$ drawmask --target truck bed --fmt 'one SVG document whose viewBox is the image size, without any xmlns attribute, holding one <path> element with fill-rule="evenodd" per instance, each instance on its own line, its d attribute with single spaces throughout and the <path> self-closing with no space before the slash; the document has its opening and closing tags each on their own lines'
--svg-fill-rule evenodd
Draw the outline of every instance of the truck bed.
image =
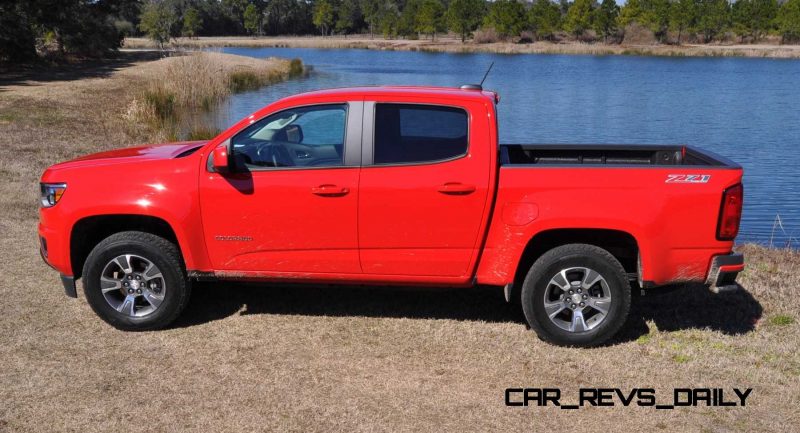
<svg viewBox="0 0 800 433">
<path fill-rule="evenodd" d="M 717 238 L 721 202 L 724 190 L 742 182 L 742 169 L 736 164 L 712 153 L 684 146 L 654 145 L 547 145 L 501 144 L 499 176 L 491 227 L 485 246 L 497 262 L 483 261 L 479 281 L 506 281 L 513 276 L 499 274 L 497 270 L 503 261 L 512 261 L 535 234 L 553 231 L 597 229 L 629 234 L 637 245 L 636 249 L 645 253 L 639 258 L 631 256 L 620 260 L 629 272 L 638 272 L 642 280 L 653 286 L 689 281 L 702 282 L 706 278 L 712 256 L 730 253 L 731 242 Z M 494 223 L 494 218 L 501 219 L 503 223 Z"/>
<path fill-rule="evenodd" d="M 613 145 L 527 144 L 500 144 L 501 165 L 528 165 L 532 166 L 547 165 L 582 165 L 645 166 L 694 166 L 740 168 L 737 164 L 723 157 L 710 152 L 682 145 Z"/>
</svg>

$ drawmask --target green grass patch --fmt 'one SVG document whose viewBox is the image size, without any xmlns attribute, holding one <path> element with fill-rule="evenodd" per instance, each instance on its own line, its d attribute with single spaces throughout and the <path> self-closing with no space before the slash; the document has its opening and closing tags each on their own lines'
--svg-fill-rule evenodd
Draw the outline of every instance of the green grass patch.
<svg viewBox="0 0 800 433">
<path fill-rule="evenodd" d="M 192 129 L 188 133 L 186 138 L 191 141 L 200 140 L 209 140 L 217 136 L 221 131 L 215 128 L 209 128 L 204 126 L 200 126 Z"/>
<path fill-rule="evenodd" d="M 651 334 L 643 334 L 637 338 L 636 343 L 643 345 L 645 345 L 649 343 L 652 339 L 652 338 Z"/>
<path fill-rule="evenodd" d="M 768 354 L 764 354 L 762 358 L 764 362 L 770 363 L 778 361 L 779 359 L 778 355 L 777 355 L 773 353 L 766 353 Z"/>
<path fill-rule="evenodd" d="M 711 346 L 712 348 L 718 350 L 724 350 L 728 347 L 723 343 L 719 342 L 715 342 L 711 344 Z"/>
<path fill-rule="evenodd" d="M 769 320 L 769 324 L 777 326 L 785 326 L 793 324 L 795 322 L 794 318 L 788 315 L 779 314 L 779 315 L 772 316 Z"/>
<path fill-rule="evenodd" d="M 215 97 L 208 95 L 201 97 L 200 104 L 200 108 L 205 111 L 209 112 L 216 106 L 217 100 Z"/>
<path fill-rule="evenodd" d="M 687 363 L 690 359 L 691 358 L 687 355 L 681 354 L 675 354 L 673 357 L 673 361 L 680 364 L 685 363 Z"/>
<path fill-rule="evenodd" d="M 175 103 L 175 95 L 161 88 L 157 88 L 155 89 L 146 91 L 144 94 L 144 99 L 145 103 L 152 107 L 157 117 L 164 121 L 170 120 L 176 118 Z"/>
<path fill-rule="evenodd" d="M 18 119 L 17 115 L 13 113 L 4 113 L 0 114 L 0 123 L 9 123 L 14 121 Z"/>
<path fill-rule="evenodd" d="M 304 73 L 305 69 L 302 62 L 299 58 L 295 58 L 290 61 L 289 70 L 289 77 L 295 77 L 300 76 Z"/>
<path fill-rule="evenodd" d="M 251 71 L 237 71 L 230 74 L 229 79 L 229 85 L 231 92 L 238 93 L 257 89 L 263 85 L 263 81 L 259 75 Z"/>
</svg>

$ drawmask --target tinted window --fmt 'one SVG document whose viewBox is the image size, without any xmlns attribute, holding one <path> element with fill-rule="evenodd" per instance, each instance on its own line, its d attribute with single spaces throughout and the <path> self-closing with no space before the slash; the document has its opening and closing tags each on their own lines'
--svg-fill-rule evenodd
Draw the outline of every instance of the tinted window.
<svg viewBox="0 0 800 433">
<path fill-rule="evenodd" d="M 377 104 L 375 111 L 374 164 L 382 164 L 428 162 L 449 159 L 467 154 L 468 114 L 462 109 L 446 107 L 419 105 L 389 104 Z"/>
<path fill-rule="evenodd" d="M 346 104 L 294 108 L 273 114 L 253 124 L 235 136 L 232 140 L 233 153 L 237 165 L 252 168 L 262 167 L 325 166 L 343 166 L 343 158 L 346 118 Z"/>
</svg>

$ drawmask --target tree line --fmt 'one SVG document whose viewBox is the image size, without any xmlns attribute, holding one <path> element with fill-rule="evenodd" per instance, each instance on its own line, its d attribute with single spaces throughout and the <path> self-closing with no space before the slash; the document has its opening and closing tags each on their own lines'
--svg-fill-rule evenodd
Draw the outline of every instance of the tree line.
<svg viewBox="0 0 800 433">
<path fill-rule="evenodd" d="M 674 42 L 682 43 L 685 37 L 692 37 L 698 42 L 710 42 L 729 33 L 734 33 L 743 41 L 757 42 L 767 34 L 779 34 L 784 42 L 794 42 L 800 39 L 800 0 L 629 0 L 621 7 L 612 0 L 524 0 L 213 0 L 152 0 L 144 4 L 143 23 L 138 27 L 158 42 L 164 42 L 173 36 L 216 35 L 276 35 L 316 33 L 323 36 L 360 34 L 379 35 L 389 38 L 435 38 L 437 34 L 449 32 L 458 35 L 464 43 L 479 29 L 498 40 L 553 40 L 557 37 L 585 40 L 621 41 L 627 26 L 637 24 L 651 31 L 659 42 L 666 42 L 671 31 L 677 37 Z M 171 15 L 168 26 L 154 27 L 155 16 Z"/>
<path fill-rule="evenodd" d="M 146 35 L 161 44 L 175 37 L 238 35 L 342 35 L 363 34 L 410 38 L 432 38 L 447 32 L 455 34 L 464 42 L 473 37 L 478 42 L 505 40 L 516 42 L 569 39 L 592 41 L 621 42 L 628 31 L 636 26 L 647 29 L 661 43 L 682 43 L 688 40 L 708 43 L 734 34 L 742 41 L 757 42 L 769 34 L 778 35 L 785 44 L 800 41 L 800 0 L 629 0 L 621 7 L 613 0 L 498 0 L 491 1 L 479 0 L 3 0 L 0 4 L 0 60 L 11 61 L 31 59 L 43 53 L 55 54 L 96 55 L 118 48 L 124 37 L 130 35 Z"/>
<path fill-rule="evenodd" d="M 621 7 L 613 0 L 562 0 L 558 3 L 548 0 L 496 0 L 489 2 L 482 0 L 316 0 L 312 9 L 313 24 L 321 35 L 358 33 L 381 34 L 385 37 L 435 37 L 438 33 L 452 32 L 465 41 L 478 29 L 489 30 L 502 40 L 514 39 L 551 40 L 560 35 L 582 40 L 603 39 L 620 41 L 627 26 L 637 24 L 650 30 L 660 42 L 667 42 L 668 32 L 677 33 L 677 42 L 682 43 L 685 36 L 699 35 L 699 41 L 708 43 L 729 32 L 735 33 L 741 40 L 758 41 L 768 33 L 780 35 L 784 43 L 800 40 L 800 0 L 737 0 L 733 3 L 726 0 L 629 0 Z"/>
</svg>

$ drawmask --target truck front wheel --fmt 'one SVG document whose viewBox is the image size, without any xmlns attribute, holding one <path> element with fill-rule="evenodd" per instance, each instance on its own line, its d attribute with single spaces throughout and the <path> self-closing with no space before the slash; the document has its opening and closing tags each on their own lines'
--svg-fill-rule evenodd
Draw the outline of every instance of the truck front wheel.
<svg viewBox="0 0 800 433">
<path fill-rule="evenodd" d="M 127 231 L 114 234 L 100 242 L 89 254 L 83 269 L 84 291 L 88 302 L 98 316 L 116 328 L 129 331 L 142 331 L 163 328 L 175 320 L 185 307 L 189 298 L 190 288 L 178 249 L 175 244 L 161 237 L 148 233 L 133 231 Z"/>
<path fill-rule="evenodd" d="M 588 244 L 569 244 L 552 249 L 544 254 L 533 264 L 524 281 L 521 296 L 524 314 L 531 327 L 541 339 L 559 345 L 585 347 L 600 345 L 615 334 L 625 322 L 630 308 L 631 293 L 625 270 L 616 258 L 604 249 Z"/>
</svg>

